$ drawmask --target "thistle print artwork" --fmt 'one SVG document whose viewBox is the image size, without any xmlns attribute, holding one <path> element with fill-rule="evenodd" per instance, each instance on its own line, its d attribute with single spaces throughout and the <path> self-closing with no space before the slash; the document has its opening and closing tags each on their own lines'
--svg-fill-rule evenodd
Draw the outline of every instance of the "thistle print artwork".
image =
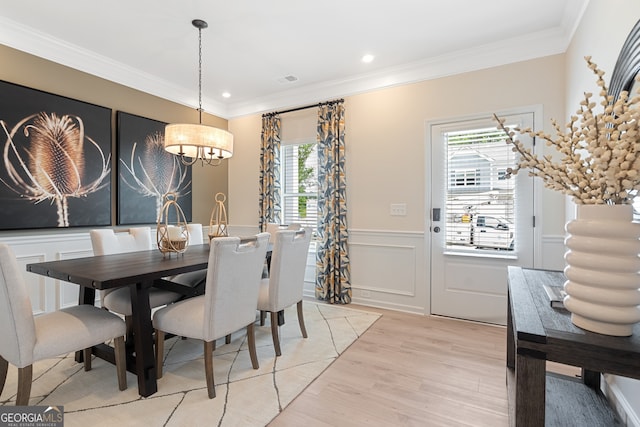
<svg viewBox="0 0 640 427">
<path fill-rule="evenodd" d="M 106 108 L 13 84 L 0 81 L 0 140 L 2 144 L 2 159 L 0 170 L 0 229 L 21 229 L 110 225 L 111 221 L 111 110 Z"/>
<path fill-rule="evenodd" d="M 165 194 L 173 194 L 187 221 L 191 221 L 192 214 L 191 179 L 191 167 L 183 165 L 178 157 L 164 151 L 164 131 L 165 123 L 123 112 L 117 112 L 118 178 L 118 224 L 147 224 L 156 223 L 162 211 Z M 174 217 L 168 220 L 175 221 Z"/>
</svg>

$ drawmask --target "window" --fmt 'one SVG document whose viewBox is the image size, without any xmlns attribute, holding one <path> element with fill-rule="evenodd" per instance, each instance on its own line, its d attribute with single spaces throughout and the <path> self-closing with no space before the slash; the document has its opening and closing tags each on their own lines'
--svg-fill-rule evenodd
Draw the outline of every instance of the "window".
<svg viewBox="0 0 640 427">
<path fill-rule="evenodd" d="M 315 231 L 317 227 L 318 174 L 317 153 L 317 143 L 303 143 L 299 144 L 282 145 L 281 154 L 282 220 L 284 224 L 298 223 L 306 227 L 310 227 Z"/>
<path fill-rule="evenodd" d="M 479 184 L 480 178 L 479 173 L 479 169 L 454 169 L 451 175 L 451 183 L 450 183 L 452 187 L 458 187 L 462 186 L 464 187 L 475 186 Z"/>
<path fill-rule="evenodd" d="M 447 217 L 446 224 L 446 244 L 448 249 L 476 249 L 513 250 L 515 233 L 515 179 L 506 179 L 506 169 L 515 163 L 515 153 L 504 143 L 504 134 L 494 128 L 475 128 L 477 129 L 449 131 L 444 134 L 447 150 L 447 174 L 448 178 L 446 206 Z"/>
</svg>

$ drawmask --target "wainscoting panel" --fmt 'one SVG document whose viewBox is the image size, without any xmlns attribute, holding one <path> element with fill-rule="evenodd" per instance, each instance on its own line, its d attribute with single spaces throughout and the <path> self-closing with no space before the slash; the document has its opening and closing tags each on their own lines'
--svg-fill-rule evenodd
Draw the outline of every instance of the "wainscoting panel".
<svg viewBox="0 0 640 427">
<path fill-rule="evenodd" d="M 353 293 L 353 303 L 421 314 L 428 314 L 429 298 L 427 260 L 425 259 L 424 232 L 381 231 L 377 230 L 349 230 L 349 245 L 351 268 L 351 278 Z"/>
<path fill-rule="evenodd" d="M 59 290 L 59 296 L 60 300 L 58 306 L 62 308 L 73 306 L 78 304 L 79 286 L 74 284 L 58 280 L 56 280 L 56 285 Z M 62 251 L 58 252 L 56 259 L 61 260 L 70 259 L 93 256 L 93 250 L 89 249 L 90 250 Z M 96 305 L 100 305 L 100 297 L 99 290 L 96 294 Z"/>
<path fill-rule="evenodd" d="M 362 291 L 369 291 L 413 297 L 416 295 L 416 247 L 384 244 L 353 243 L 349 244 L 352 277 L 358 278 L 358 288 Z"/>
<path fill-rule="evenodd" d="M 65 307 L 77 304 L 79 288 L 75 285 L 27 272 L 26 265 L 30 263 L 67 259 L 89 256 L 93 254 L 88 231 L 73 232 L 55 231 L 46 230 L 40 233 L 30 231 L 23 234 L 11 233 L 0 237 L 0 242 L 7 244 L 11 247 L 23 272 L 23 276 L 27 284 L 34 314 L 54 311 Z"/>
<path fill-rule="evenodd" d="M 33 314 L 39 314 L 47 312 L 47 292 L 48 290 L 45 286 L 46 278 L 43 276 L 26 273 L 26 265 L 30 263 L 43 262 L 45 259 L 45 254 L 41 253 L 34 253 L 28 256 L 16 256 L 18 265 L 23 272 L 24 270 L 24 276 L 30 297 L 32 306 Z M 55 296 L 54 290 L 49 290 L 52 296 Z"/>
<path fill-rule="evenodd" d="M 353 303 L 421 314 L 429 314 L 429 261 L 426 255 L 424 233 L 419 231 L 367 230 L 351 229 L 349 238 Z M 88 230 L 76 231 L 55 231 L 47 230 L 40 233 L 31 231 L 6 233 L 0 236 L 0 242 L 8 244 L 13 248 L 22 269 L 27 263 L 91 256 L 92 252 Z M 66 307 L 77 303 L 78 286 L 29 273 L 24 269 L 24 277 L 29 287 L 34 313 L 41 313 Z M 560 270 L 564 268 L 564 236 L 542 236 L 542 257 L 536 263 L 536 268 L 555 269 Z M 304 289 L 305 298 L 315 299 L 315 245 L 313 241 L 307 260 Z M 257 225 L 237 226 L 229 225 L 229 235 L 247 236 L 257 233 Z M 208 240 L 208 226 L 203 226 L 204 241 Z M 151 226 L 152 240 L 155 240 L 155 230 Z"/>
<path fill-rule="evenodd" d="M 565 265 L 564 256 L 566 249 L 564 245 L 564 235 L 547 235 L 542 237 L 541 254 L 539 262 L 536 262 L 536 268 L 552 270 L 564 270 Z"/>
</svg>

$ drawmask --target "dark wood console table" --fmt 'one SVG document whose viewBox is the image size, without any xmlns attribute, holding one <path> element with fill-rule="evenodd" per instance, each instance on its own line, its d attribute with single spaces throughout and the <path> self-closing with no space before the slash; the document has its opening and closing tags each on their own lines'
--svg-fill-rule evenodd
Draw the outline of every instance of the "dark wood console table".
<svg viewBox="0 0 640 427">
<path fill-rule="evenodd" d="M 563 285 L 565 278 L 562 272 L 527 269 L 516 267 L 508 267 L 509 284 L 507 330 L 507 381 L 509 393 L 510 425 L 519 427 L 526 426 L 576 425 L 603 426 L 621 425 L 599 391 L 601 372 L 640 379 L 640 324 L 635 325 L 632 337 L 613 337 L 585 331 L 572 324 L 569 311 L 551 307 L 542 285 Z M 582 368 L 582 380 L 546 372 L 546 360 Z"/>
</svg>

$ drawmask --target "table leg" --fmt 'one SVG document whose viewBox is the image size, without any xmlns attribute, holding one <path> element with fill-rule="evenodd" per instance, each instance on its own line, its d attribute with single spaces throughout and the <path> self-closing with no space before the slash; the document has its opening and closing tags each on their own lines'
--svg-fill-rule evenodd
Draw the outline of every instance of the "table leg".
<svg viewBox="0 0 640 427">
<path fill-rule="evenodd" d="M 96 289 L 83 286 L 80 286 L 79 291 L 79 304 L 89 304 L 94 305 L 95 301 L 95 290 Z"/>
<path fill-rule="evenodd" d="M 151 317 L 151 312 L 149 300 L 149 289 L 152 285 L 152 281 L 151 282 L 139 283 L 130 286 L 132 313 L 132 324 L 134 339 L 136 370 L 138 381 L 139 395 L 146 397 L 154 394 L 157 390 L 155 359 L 153 343 L 153 329 Z"/>
<path fill-rule="evenodd" d="M 537 358 L 527 354 L 522 354 L 518 353 L 516 356 L 516 366 L 515 373 L 516 377 L 515 404 L 515 426 L 545 426 L 545 410 L 546 362 L 544 358 Z"/>
<path fill-rule="evenodd" d="M 590 370 L 582 368 L 581 370 L 582 372 L 583 383 L 589 387 L 595 390 L 600 390 L 600 376 L 601 376 L 600 372 Z"/>
</svg>

